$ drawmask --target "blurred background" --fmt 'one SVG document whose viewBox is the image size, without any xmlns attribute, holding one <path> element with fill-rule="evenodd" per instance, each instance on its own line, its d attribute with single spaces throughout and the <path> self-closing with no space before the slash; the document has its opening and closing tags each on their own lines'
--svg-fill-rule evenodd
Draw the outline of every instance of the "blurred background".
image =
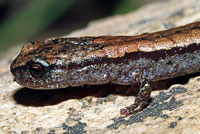
<svg viewBox="0 0 200 134">
<path fill-rule="evenodd" d="M 0 52 L 1 54 L 7 50 L 14 45 L 25 42 L 29 40 L 37 40 L 42 41 L 47 38 L 56 37 L 67 34 L 74 30 L 86 27 L 89 21 L 105 17 L 120 14 L 124 14 L 134 10 L 145 4 L 149 3 L 157 0 L 0 0 Z"/>
</svg>

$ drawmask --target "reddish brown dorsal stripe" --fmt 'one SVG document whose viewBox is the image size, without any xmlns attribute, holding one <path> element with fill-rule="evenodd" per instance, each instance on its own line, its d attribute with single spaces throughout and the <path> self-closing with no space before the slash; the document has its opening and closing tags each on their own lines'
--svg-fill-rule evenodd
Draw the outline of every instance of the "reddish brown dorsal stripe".
<svg viewBox="0 0 200 134">
<path fill-rule="evenodd" d="M 141 52 L 151 52 L 159 50 L 169 50 L 175 47 L 186 47 L 191 44 L 196 43 L 200 43 L 200 30 L 199 28 L 200 22 L 196 22 L 188 25 L 175 28 L 154 33 L 148 34 L 144 34 L 137 36 L 104 36 L 100 37 L 95 40 L 94 41 L 94 45 L 97 44 L 105 45 L 104 49 L 93 51 L 89 53 L 88 53 L 85 59 L 92 57 L 104 57 L 106 56 L 110 58 L 115 58 L 124 56 L 127 53 L 136 52 L 140 51 Z"/>
</svg>

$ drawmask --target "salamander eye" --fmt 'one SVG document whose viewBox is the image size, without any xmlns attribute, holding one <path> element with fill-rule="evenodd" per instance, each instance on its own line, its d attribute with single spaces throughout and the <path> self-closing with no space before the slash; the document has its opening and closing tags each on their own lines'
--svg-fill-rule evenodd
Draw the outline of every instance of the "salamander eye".
<svg viewBox="0 0 200 134">
<path fill-rule="evenodd" d="M 32 65 L 31 63 L 30 70 L 31 74 L 35 77 L 40 77 L 44 75 L 46 73 L 45 68 L 44 66 L 39 63 L 33 63 Z"/>
<path fill-rule="evenodd" d="M 47 73 L 48 69 L 48 64 L 45 62 L 41 60 L 36 60 L 38 61 L 33 61 L 30 63 L 29 70 L 32 75 L 37 78 L 39 78 L 43 76 L 43 75 Z"/>
</svg>

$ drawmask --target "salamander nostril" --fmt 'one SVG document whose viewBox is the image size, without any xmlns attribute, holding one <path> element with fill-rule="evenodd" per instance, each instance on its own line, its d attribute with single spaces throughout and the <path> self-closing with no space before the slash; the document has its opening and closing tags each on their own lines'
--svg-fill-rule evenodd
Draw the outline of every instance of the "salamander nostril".
<svg viewBox="0 0 200 134">
<path fill-rule="evenodd" d="M 21 72 L 17 71 L 15 73 L 16 78 L 20 78 L 20 73 Z"/>
</svg>

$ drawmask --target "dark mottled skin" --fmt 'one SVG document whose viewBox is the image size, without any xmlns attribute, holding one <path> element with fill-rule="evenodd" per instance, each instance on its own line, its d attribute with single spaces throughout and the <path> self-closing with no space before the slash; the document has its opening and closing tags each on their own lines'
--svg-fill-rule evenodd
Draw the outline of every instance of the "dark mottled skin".
<svg viewBox="0 0 200 134">
<path fill-rule="evenodd" d="M 134 104 L 128 107 L 121 109 L 121 114 L 128 115 L 141 111 L 143 107 L 147 105 L 152 88 L 152 84 L 157 81 L 171 78 L 193 73 L 199 72 L 200 68 L 200 22 L 196 22 L 188 25 L 154 33 L 138 35 L 139 36 L 108 36 L 92 37 L 70 38 L 63 38 L 48 40 L 44 42 L 29 42 L 24 45 L 21 52 L 11 65 L 11 71 L 19 84 L 25 87 L 36 89 L 49 89 L 64 88 L 70 86 L 78 86 L 87 84 L 87 85 L 111 83 L 125 85 L 136 85 L 140 87 L 140 90 L 137 96 Z"/>
</svg>

